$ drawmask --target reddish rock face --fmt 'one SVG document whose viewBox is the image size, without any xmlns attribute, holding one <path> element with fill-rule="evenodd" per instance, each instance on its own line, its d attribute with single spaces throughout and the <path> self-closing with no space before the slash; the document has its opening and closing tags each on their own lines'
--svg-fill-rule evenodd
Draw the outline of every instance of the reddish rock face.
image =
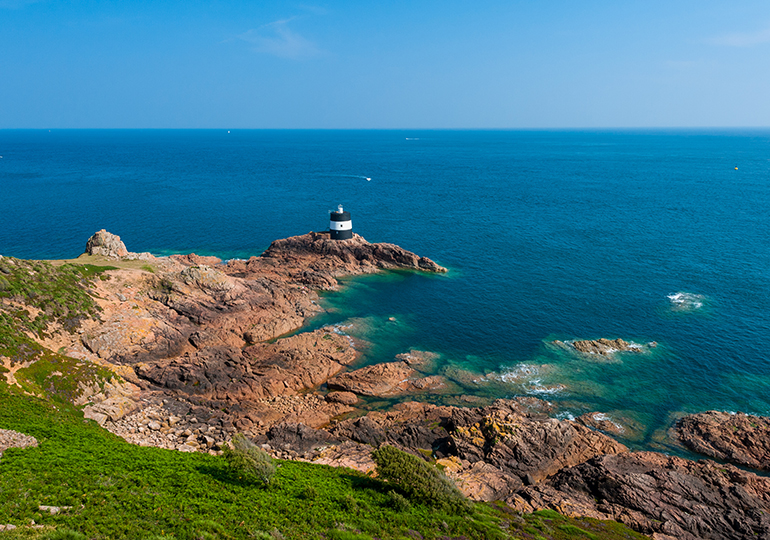
<svg viewBox="0 0 770 540">
<path fill-rule="evenodd" d="M 159 386 L 188 394 L 219 400 L 239 401 L 271 398 L 283 395 L 292 395 L 318 386 L 355 359 L 357 354 L 346 338 L 326 329 L 321 329 L 314 332 L 296 335 L 270 344 L 258 344 L 242 349 L 226 346 L 208 346 L 169 361 L 142 364 L 136 368 L 139 376 Z"/>
<path fill-rule="evenodd" d="M 208 401 L 212 407 L 229 411 L 221 421 L 242 429 L 265 430 L 276 421 L 290 419 L 316 426 L 327 424 L 333 415 L 347 412 L 358 399 L 343 392 L 338 400 L 302 400 L 293 409 L 271 401 L 315 390 L 354 361 L 357 355 L 352 339 L 328 328 L 284 338 L 280 337 L 301 327 L 308 317 L 320 311 L 316 289 L 336 288 L 338 276 L 373 272 L 388 268 L 404 268 L 435 272 L 446 271 L 429 260 L 390 244 L 371 244 L 359 236 L 343 241 L 330 240 L 328 233 L 311 233 L 274 242 L 262 256 L 223 265 L 219 259 L 192 254 L 157 258 L 147 255 L 151 270 L 136 269 L 138 265 L 110 272 L 111 279 L 96 284 L 103 319 L 86 327 L 77 344 L 68 344 L 75 354 L 100 358 L 130 370 L 130 378 L 150 391 L 203 405 Z M 101 230 L 87 242 L 88 253 L 130 260 L 143 257 L 128 252 L 119 237 Z"/>
<path fill-rule="evenodd" d="M 706 460 L 697 462 L 651 452 L 637 452 L 602 456 L 561 471 L 540 485 L 520 491 L 512 502 L 524 503 L 521 509 L 553 508 L 570 514 L 617 520 L 645 534 L 662 534 L 682 540 L 709 540 L 770 538 L 770 480 L 728 465 L 722 465 Z"/>
<path fill-rule="evenodd" d="M 327 384 L 330 389 L 344 391 L 366 396 L 378 396 L 385 397 L 405 393 L 409 386 L 409 379 L 417 375 L 416 371 L 403 362 L 394 362 L 369 366 L 350 372 L 344 373 L 329 380 Z"/>
<path fill-rule="evenodd" d="M 757 470 L 770 471 L 770 418 L 738 413 L 734 414 L 716 411 L 709 411 L 704 413 L 686 416 L 677 422 L 674 431 L 681 442 L 687 447 L 695 452 Z"/>
</svg>

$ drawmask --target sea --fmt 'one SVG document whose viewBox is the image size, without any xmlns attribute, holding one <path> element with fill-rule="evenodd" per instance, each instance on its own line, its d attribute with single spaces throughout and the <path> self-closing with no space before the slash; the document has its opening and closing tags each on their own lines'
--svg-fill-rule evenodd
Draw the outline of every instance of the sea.
<svg viewBox="0 0 770 540">
<path fill-rule="evenodd" d="M 351 130 L 215 130 L 0 130 L 0 254 L 24 259 L 77 258 L 91 234 L 103 228 L 120 236 L 129 250 L 163 255 L 193 252 L 228 259 L 260 255 L 274 239 L 328 229 L 329 212 L 341 204 L 352 214 L 353 230 L 369 241 L 393 243 L 430 258 L 449 269 L 443 276 L 401 270 L 343 279 L 341 290 L 322 295 L 324 313 L 310 320 L 302 331 L 329 325 L 351 336 L 361 351 L 360 365 L 386 362 L 413 349 L 437 354 L 430 371 L 451 381 L 443 393 L 401 397 L 445 404 L 530 396 L 549 401 L 560 419 L 595 411 L 621 427 L 621 440 L 635 448 L 675 450 L 667 432 L 681 415 L 712 409 L 770 415 L 770 130 L 539 130 L 535 131 Z M 568 344 L 579 339 L 622 338 L 640 349 L 606 356 L 579 354 Z M 371 407 L 392 405 L 395 400 L 376 400 Z"/>
</svg>

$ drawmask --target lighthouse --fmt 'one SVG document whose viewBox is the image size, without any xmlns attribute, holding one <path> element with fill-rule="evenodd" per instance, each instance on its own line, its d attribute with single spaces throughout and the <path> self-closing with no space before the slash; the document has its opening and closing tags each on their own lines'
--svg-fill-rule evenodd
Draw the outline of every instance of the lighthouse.
<svg viewBox="0 0 770 540">
<path fill-rule="evenodd" d="M 332 211 L 330 214 L 330 238 L 334 240 L 343 240 L 352 238 L 352 225 L 350 213 L 343 210 L 343 206 L 339 205 L 337 211 Z"/>
</svg>

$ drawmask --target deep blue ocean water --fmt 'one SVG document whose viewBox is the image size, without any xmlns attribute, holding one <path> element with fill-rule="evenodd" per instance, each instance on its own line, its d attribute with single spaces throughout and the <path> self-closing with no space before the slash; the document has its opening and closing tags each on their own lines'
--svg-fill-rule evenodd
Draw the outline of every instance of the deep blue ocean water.
<svg viewBox="0 0 770 540">
<path fill-rule="evenodd" d="M 0 254 L 41 259 L 77 257 L 91 234 L 102 227 L 121 236 L 129 250 L 163 254 L 193 252 L 229 258 L 260 254 L 274 239 L 328 228 L 328 211 L 341 204 L 352 213 L 354 230 L 372 242 L 391 241 L 451 268 L 446 276 L 395 272 L 346 280 L 346 288 L 323 299 L 329 312 L 309 324 L 353 324 L 347 331 L 364 342 L 365 363 L 385 361 L 414 347 L 441 354 L 436 370 L 467 369 L 482 379 L 461 391 L 487 397 L 533 395 L 553 401 L 564 416 L 600 410 L 632 427 L 627 440 L 642 447 L 655 447 L 676 415 L 710 409 L 770 413 L 770 131 L 363 131 L 91 130 L 0 131 Z M 612 361 L 582 358 L 552 344 L 553 340 L 620 337 L 641 344 L 655 341 L 659 346 L 643 354 L 624 353 Z"/>
</svg>

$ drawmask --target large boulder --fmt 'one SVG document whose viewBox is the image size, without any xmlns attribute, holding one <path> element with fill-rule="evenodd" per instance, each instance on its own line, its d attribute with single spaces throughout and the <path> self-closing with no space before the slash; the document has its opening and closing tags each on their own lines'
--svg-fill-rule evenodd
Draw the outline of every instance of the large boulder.
<svg viewBox="0 0 770 540">
<path fill-rule="evenodd" d="M 116 259 L 128 256 L 129 253 L 119 236 L 107 232 L 104 228 L 94 234 L 87 242 L 85 252 L 90 255 L 98 255 Z"/>
</svg>

